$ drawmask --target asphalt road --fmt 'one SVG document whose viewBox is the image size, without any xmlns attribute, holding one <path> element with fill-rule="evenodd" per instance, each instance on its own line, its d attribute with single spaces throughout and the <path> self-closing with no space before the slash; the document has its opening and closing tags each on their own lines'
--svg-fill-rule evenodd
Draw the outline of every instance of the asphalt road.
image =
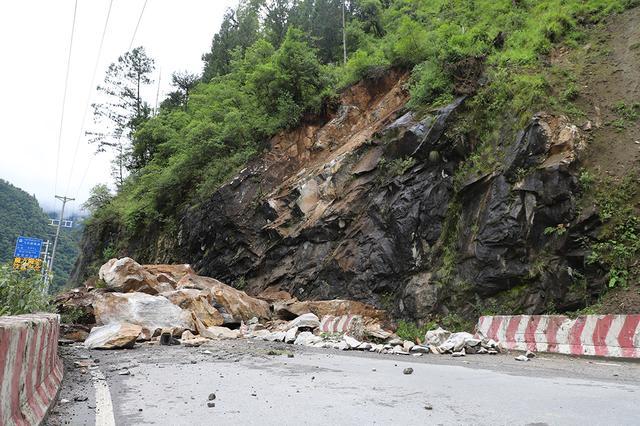
<svg viewBox="0 0 640 426">
<path fill-rule="evenodd" d="M 271 425 L 432 424 L 455 425 L 640 425 L 640 363 L 541 355 L 527 363 L 517 362 L 512 354 L 494 356 L 478 355 L 456 358 L 445 355 L 425 355 L 419 358 L 303 348 L 290 345 L 241 340 L 217 342 L 199 348 L 140 346 L 132 350 L 114 351 L 87 351 L 81 348 L 62 348 L 67 370 L 60 399 L 68 400 L 57 405 L 47 424 L 95 425 Z M 93 363 L 88 367 L 74 367 L 73 361 Z M 209 397 L 213 392 L 215 407 L 208 407 Z M 410 367 L 414 373 L 407 375 L 402 370 Z"/>
</svg>

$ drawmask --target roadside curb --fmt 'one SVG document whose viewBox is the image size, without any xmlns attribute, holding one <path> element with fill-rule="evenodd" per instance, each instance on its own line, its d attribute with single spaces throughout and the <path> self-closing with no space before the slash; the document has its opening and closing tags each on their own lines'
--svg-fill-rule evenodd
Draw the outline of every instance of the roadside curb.
<svg viewBox="0 0 640 426">
<path fill-rule="evenodd" d="M 517 315 L 513 316 L 483 316 L 478 319 L 477 333 L 495 340 L 512 350 L 558 353 L 567 355 L 604 357 L 605 358 L 640 358 L 640 315 L 588 315 L 571 318 L 561 315 Z"/>
<path fill-rule="evenodd" d="M 57 398 L 63 376 L 63 366 L 58 353 L 59 315 L 42 313 L 25 315 L 0 317 L 0 425 L 39 425 L 43 422 Z"/>
</svg>

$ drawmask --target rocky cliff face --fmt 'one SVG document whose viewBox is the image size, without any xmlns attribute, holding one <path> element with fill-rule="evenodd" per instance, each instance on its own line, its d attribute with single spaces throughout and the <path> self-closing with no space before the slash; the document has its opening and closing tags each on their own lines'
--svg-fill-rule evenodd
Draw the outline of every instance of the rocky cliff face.
<svg viewBox="0 0 640 426">
<path fill-rule="evenodd" d="M 423 320 L 434 314 L 458 313 L 469 315 L 508 308 L 512 312 L 534 313 L 579 308 L 600 289 L 600 282 L 583 278 L 599 273 L 585 269 L 583 242 L 598 224 L 594 215 L 576 210 L 578 187 L 575 174 L 577 157 L 584 144 L 580 131 L 563 117 L 540 113 L 511 141 L 504 142 L 504 157 L 492 173 L 480 175 L 460 168 L 474 148 L 465 134 L 454 130 L 456 121 L 466 112 L 464 96 L 423 118 L 407 111 L 406 75 L 396 72 L 353 86 L 342 95 L 339 108 L 323 122 L 309 124 L 274 137 L 269 150 L 212 195 L 206 203 L 183 210 L 178 231 L 172 236 L 151 230 L 144 238 L 129 242 L 127 254 L 146 262 L 189 262 L 199 274 L 215 277 L 255 294 L 267 288 L 280 288 L 301 299 L 353 298 L 390 310 L 395 316 Z M 100 244 L 92 234 L 105 241 L 113 238 L 114 232 L 89 229 L 84 244 L 88 250 L 78 263 L 78 276 L 93 259 L 87 253 L 100 253 Z"/>
</svg>

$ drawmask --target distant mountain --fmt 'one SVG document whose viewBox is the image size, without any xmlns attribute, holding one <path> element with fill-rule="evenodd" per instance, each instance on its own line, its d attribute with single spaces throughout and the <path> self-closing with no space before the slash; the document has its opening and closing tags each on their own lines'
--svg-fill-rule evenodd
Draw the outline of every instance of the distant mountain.
<svg viewBox="0 0 640 426">
<path fill-rule="evenodd" d="M 53 241 L 55 228 L 49 225 L 49 216 L 43 211 L 35 197 L 5 181 L 0 178 L 0 263 L 12 261 L 16 239 L 19 235 Z M 62 230 L 58 246 L 54 268 L 55 279 L 50 292 L 54 293 L 66 284 L 71 270 L 79 251 L 78 242 L 81 235 L 83 226 L 81 221 L 74 221 L 74 228 Z"/>
</svg>

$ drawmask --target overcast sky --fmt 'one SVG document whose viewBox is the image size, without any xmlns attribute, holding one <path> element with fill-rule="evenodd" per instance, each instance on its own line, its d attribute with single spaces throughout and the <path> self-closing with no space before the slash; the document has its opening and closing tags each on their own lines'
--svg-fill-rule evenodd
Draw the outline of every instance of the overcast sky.
<svg viewBox="0 0 640 426">
<path fill-rule="evenodd" d="M 95 82 L 91 80 L 110 0 L 79 0 L 77 12 L 61 147 L 60 164 L 57 185 L 55 181 L 56 157 L 69 42 L 75 0 L 1 0 L 0 5 L 0 47 L 1 51 L 0 78 L 2 98 L 0 102 L 0 177 L 36 196 L 46 210 L 59 205 L 54 198 L 54 192 L 78 199 L 71 207 L 75 210 L 87 197 L 90 188 L 99 183 L 111 183 L 109 155 L 99 154 L 94 157 L 95 147 L 88 144 L 82 128 L 82 121 L 85 109 L 95 98 L 97 84 L 103 80 L 106 68 L 128 49 L 145 0 L 114 0 Z M 201 55 L 209 49 L 212 37 L 219 28 L 225 9 L 236 4 L 238 0 L 148 0 L 133 46 L 142 45 L 156 62 L 155 85 L 146 92 L 146 100 L 154 106 L 160 71 L 160 100 L 170 89 L 169 80 L 171 72 L 183 70 L 200 73 L 202 69 Z M 93 123 L 90 109 L 85 124 L 85 131 Z M 75 165 L 73 159 L 76 145 L 78 147 Z"/>
</svg>

